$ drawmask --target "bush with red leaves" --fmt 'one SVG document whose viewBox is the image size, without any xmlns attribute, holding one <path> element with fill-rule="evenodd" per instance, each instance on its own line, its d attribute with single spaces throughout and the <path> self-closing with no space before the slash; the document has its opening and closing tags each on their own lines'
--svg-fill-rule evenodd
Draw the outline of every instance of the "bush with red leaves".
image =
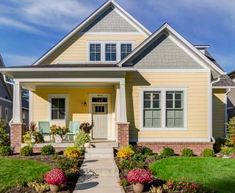
<svg viewBox="0 0 235 193">
<path fill-rule="evenodd" d="M 59 185 L 66 184 L 66 180 L 67 182 L 65 174 L 66 173 L 62 172 L 64 171 L 58 168 L 55 168 L 49 172 L 45 174 L 44 179 L 48 184 L 53 185 Z"/>
</svg>

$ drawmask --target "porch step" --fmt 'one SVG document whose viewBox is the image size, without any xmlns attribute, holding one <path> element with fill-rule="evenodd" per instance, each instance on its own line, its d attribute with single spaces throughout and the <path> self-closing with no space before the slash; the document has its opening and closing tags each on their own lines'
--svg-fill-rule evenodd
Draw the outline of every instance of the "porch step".
<svg viewBox="0 0 235 193">
<path fill-rule="evenodd" d="M 87 148 L 86 151 L 87 153 L 92 154 L 113 154 L 113 148 Z"/>
</svg>

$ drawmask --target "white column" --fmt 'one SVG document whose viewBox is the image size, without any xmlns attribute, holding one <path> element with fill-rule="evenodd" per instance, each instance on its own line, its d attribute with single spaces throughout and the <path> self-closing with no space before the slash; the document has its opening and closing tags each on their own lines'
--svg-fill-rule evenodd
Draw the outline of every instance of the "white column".
<svg viewBox="0 0 235 193">
<path fill-rule="evenodd" d="M 22 101 L 21 97 L 22 97 L 21 91 L 21 87 L 19 81 L 15 80 L 15 83 L 13 89 L 13 123 L 21 124 L 22 122 Z"/>
<path fill-rule="evenodd" d="M 124 80 L 120 82 L 119 93 L 119 101 L 120 107 L 119 112 L 120 110 L 119 114 L 120 116 L 119 118 L 120 122 L 125 123 L 127 122 L 126 104 L 126 93 L 125 84 L 125 80 Z"/>
</svg>

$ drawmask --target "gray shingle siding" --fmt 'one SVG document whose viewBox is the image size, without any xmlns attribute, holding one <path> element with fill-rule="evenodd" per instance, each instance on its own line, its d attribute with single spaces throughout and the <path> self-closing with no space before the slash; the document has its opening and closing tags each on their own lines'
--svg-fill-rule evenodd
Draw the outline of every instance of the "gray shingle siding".
<svg viewBox="0 0 235 193">
<path fill-rule="evenodd" d="M 135 67 L 139 68 L 150 69 L 150 68 L 157 69 L 202 69 L 202 66 L 200 65 L 194 60 L 189 56 L 168 37 L 166 35 L 162 35 L 157 39 L 138 54 L 136 58 L 132 59 L 132 64 L 136 66 Z M 130 61 L 126 63 L 130 64 Z"/>
<path fill-rule="evenodd" d="M 0 99 L 0 112 L 1 110 L 0 117 L 1 115 L 0 120 L 6 120 L 4 121 L 9 122 L 12 118 L 12 103 L 4 101 Z M 5 114 L 5 109 L 7 108 L 8 110 L 8 115 Z M 7 121 L 6 119 L 7 117 Z"/>
<path fill-rule="evenodd" d="M 129 23 L 121 16 L 115 11 L 114 12 L 114 8 L 110 8 L 101 15 L 93 22 L 82 31 L 83 33 L 86 32 L 138 32 L 138 30 Z"/>
</svg>

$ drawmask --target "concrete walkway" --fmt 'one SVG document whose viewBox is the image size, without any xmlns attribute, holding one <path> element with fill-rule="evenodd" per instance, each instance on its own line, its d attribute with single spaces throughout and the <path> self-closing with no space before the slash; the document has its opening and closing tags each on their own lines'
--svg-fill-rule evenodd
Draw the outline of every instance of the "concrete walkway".
<svg viewBox="0 0 235 193">
<path fill-rule="evenodd" d="M 81 168 L 80 173 L 81 174 L 79 178 L 75 188 L 74 193 L 120 193 L 122 192 L 118 182 L 119 182 L 119 172 L 114 160 L 113 155 L 113 147 L 114 147 L 118 146 L 116 145 L 118 144 L 109 142 L 110 143 L 95 143 L 95 148 L 92 148 L 86 149 L 85 159 Z"/>
</svg>

